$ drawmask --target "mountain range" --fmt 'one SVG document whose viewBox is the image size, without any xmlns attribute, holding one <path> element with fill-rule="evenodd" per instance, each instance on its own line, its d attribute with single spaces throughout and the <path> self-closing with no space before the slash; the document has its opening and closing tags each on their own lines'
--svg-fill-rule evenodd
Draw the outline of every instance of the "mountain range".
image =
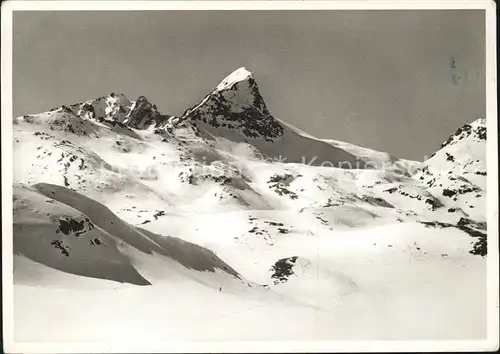
<svg viewBox="0 0 500 354">
<path fill-rule="evenodd" d="M 215 89 L 178 117 L 162 112 L 143 95 L 132 101 L 120 92 L 13 119 L 14 147 L 14 265 L 16 330 L 22 340 L 55 340 L 48 328 L 63 332 L 69 339 L 79 340 L 84 324 L 93 323 L 86 331 L 85 340 L 118 340 L 125 335 L 135 339 L 362 339 L 456 339 L 482 337 L 486 329 L 485 291 L 487 245 L 486 218 L 486 118 L 477 119 L 458 128 L 426 161 L 412 161 L 337 140 L 318 139 L 273 116 L 264 102 L 253 74 L 241 67 L 226 77 Z M 59 321 L 49 321 L 50 313 L 62 307 Z M 211 319 L 210 329 L 201 319 Z"/>
</svg>

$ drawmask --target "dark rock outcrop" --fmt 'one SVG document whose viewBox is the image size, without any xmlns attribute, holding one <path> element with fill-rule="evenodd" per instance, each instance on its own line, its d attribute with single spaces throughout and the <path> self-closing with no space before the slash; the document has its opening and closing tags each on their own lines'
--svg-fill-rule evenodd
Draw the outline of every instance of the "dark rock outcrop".
<svg viewBox="0 0 500 354">
<path fill-rule="evenodd" d="M 266 106 L 253 76 L 242 67 L 230 75 L 239 75 L 242 77 L 234 82 L 223 85 L 225 81 L 211 93 L 204 98 L 201 103 L 189 109 L 183 114 L 182 119 L 187 119 L 204 122 L 214 127 L 222 127 L 231 130 L 236 130 L 248 138 L 261 138 L 270 142 L 284 135 L 284 130 L 280 123 L 273 117 Z"/>
<path fill-rule="evenodd" d="M 152 104 L 148 101 L 146 97 L 140 96 L 136 101 L 134 107 L 125 121 L 125 124 L 133 128 L 138 129 L 143 129 L 147 128 L 153 124 L 160 125 L 168 120 L 169 116 L 161 114 L 157 109 L 156 105 Z"/>
</svg>

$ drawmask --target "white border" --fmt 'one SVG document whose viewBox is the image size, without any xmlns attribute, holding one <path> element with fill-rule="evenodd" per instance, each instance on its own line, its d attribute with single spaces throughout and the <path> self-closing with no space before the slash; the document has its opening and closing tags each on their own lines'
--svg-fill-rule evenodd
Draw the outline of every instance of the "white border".
<svg viewBox="0 0 500 354">
<path fill-rule="evenodd" d="M 496 4 L 491 2 L 487 8 L 486 13 L 486 98 L 487 126 L 487 180 L 488 196 L 487 201 L 488 245 L 487 268 L 487 293 L 488 297 L 487 301 L 488 317 L 488 338 L 495 345 L 494 350 L 498 352 L 499 346 L 499 241 L 498 207 L 499 203 L 498 190 L 498 123 L 497 100 L 497 68 L 496 45 L 497 41 L 496 34 Z"/>
<path fill-rule="evenodd" d="M 494 1 L 478 0 L 443 0 L 439 1 L 427 0 L 408 0 L 404 1 L 398 0 L 372 0 L 364 1 L 354 0 L 334 1 L 320 0 L 312 1 L 308 0 L 296 1 L 264 1 L 260 0 L 248 1 L 235 0 L 231 1 L 193 1 L 189 0 L 183 1 L 131 0 L 83 1 L 79 0 L 23 1 L 8 0 L 2 6 L 9 10 L 35 11 L 104 10 L 110 11 L 117 10 L 237 10 L 354 10 L 395 10 L 454 9 L 491 9 L 494 13 L 495 7 Z"/>
<path fill-rule="evenodd" d="M 496 76 L 496 5 L 494 1 L 375 1 L 182 1 L 11 1 L 2 2 L 1 24 L 2 52 L 1 64 L 2 84 L 1 96 L 2 100 L 1 114 L 2 140 L 2 209 L 3 303 L 3 335 L 4 351 L 10 353 L 125 352 L 131 353 L 150 352 L 322 352 L 342 351 L 346 352 L 413 351 L 496 351 L 499 347 L 499 334 L 498 219 L 498 154 Z M 98 10 L 112 11 L 117 10 L 376 10 L 448 9 L 484 9 L 486 13 L 486 73 L 487 111 L 488 209 L 488 255 L 487 259 L 488 275 L 488 339 L 478 341 L 376 341 L 250 342 L 204 342 L 146 343 L 137 344 L 125 343 L 15 343 L 13 337 L 12 217 L 12 29 L 13 11 Z"/>
</svg>

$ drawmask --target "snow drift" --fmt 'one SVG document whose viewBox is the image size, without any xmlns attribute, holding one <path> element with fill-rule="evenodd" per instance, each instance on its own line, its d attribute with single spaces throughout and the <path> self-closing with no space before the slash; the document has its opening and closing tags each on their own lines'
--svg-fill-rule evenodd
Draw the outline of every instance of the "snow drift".
<svg viewBox="0 0 500 354">
<path fill-rule="evenodd" d="M 238 278 L 237 272 L 207 249 L 174 237 L 158 235 L 132 226 L 124 222 L 103 205 L 93 200 L 61 186 L 40 183 L 31 188 L 22 186 L 14 187 L 14 251 L 40 263 L 69 273 L 141 285 L 150 285 L 149 281 L 140 275 L 134 267 L 134 261 L 119 250 L 132 247 L 146 254 L 159 254 L 177 262 L 192 270 L 213 272 L 218 269 Z M 15 268 L 15 272 L 22 271 Z"/>
</svg>

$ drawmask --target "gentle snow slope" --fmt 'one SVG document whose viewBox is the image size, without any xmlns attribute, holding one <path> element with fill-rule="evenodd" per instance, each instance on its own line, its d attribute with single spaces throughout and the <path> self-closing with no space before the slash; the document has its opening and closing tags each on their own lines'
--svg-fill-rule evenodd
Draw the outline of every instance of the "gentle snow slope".
<svg viewBox="0 0 500 354">
<path fill-rule="evenodd" d="M 134 260 L 123 254 L 131 247 L 143 253 L 153 255 L 158 254 L 175 261 L 190 269 L 213 272 L 218 269 L 238 278 L 238 273 L 222 261 L 210 251 L 201 247 L 174 237 L 163 236 L 133 227 L 117 217 L 106 207 L 84 196 L 63 187 L 41 183 L 32 188 L 24 187 L 16 187 L 14 191 L 14 246 L 15 252 L 38 262 L 70 273 L 148 286 L 150 282 L 140 275 L 134 267 Z M 15 269 L 15 272 L 23 272 L 23 269 Z M 163 266 L 170 266 L 167 261 Z"/>
</svg>

